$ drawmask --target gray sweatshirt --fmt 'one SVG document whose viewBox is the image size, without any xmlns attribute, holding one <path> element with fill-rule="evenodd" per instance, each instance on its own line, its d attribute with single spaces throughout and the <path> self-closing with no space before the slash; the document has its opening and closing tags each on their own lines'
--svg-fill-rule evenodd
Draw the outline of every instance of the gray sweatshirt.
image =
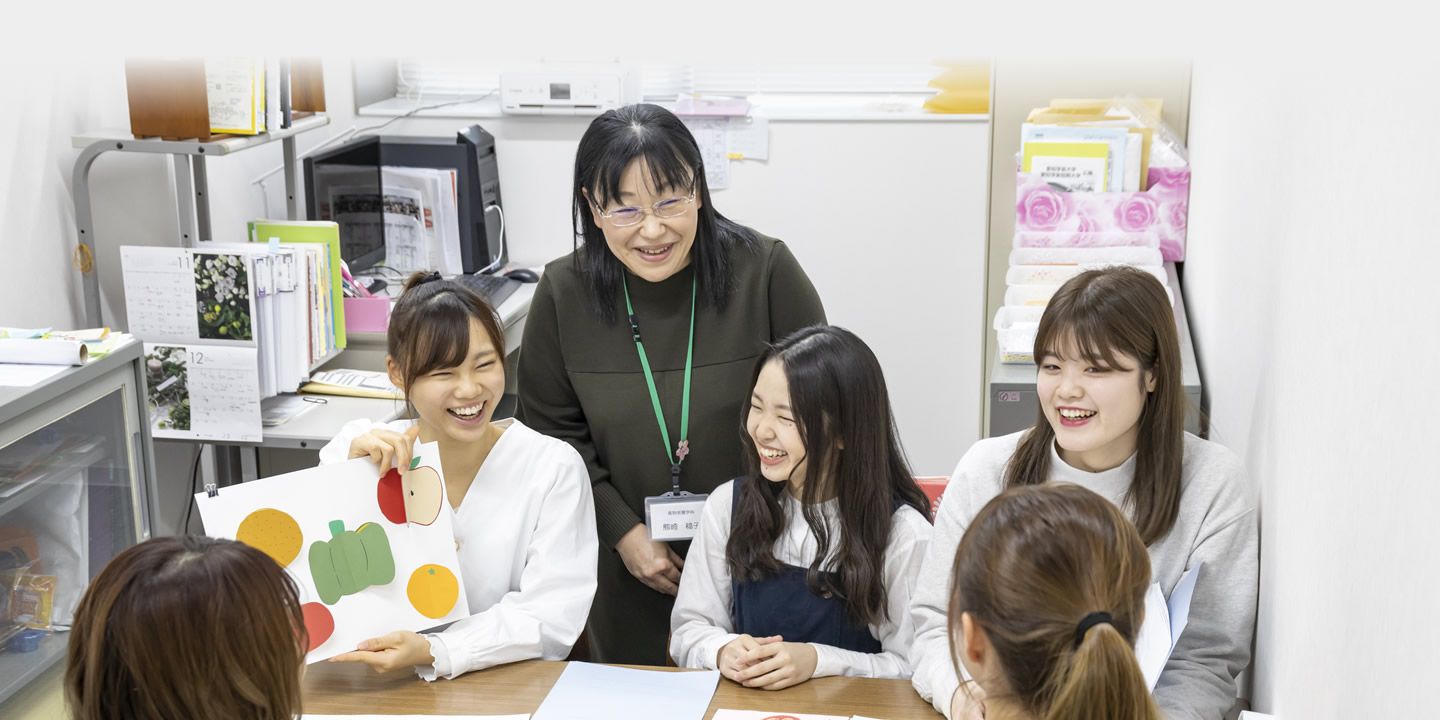
<svg viewBox="0 0 1440 720">
<path fill-rule="evenodd" d="M 1244 467 L 1237 456 L 1224 446 L 1185 434 L 1181 510 L 1172 531 L 1149 547 L 1153 582 L 1159 583 L 1167 599 L 1186 570 L 1203 559 L 1186 627 L 1158 681 L 1153 697 L 1168 718 L 1220 720 L 1236 700 L 1235 676 L 1248 665 L 1256 615 L 1258 576 L 1258 533 L 1255 508 Z M 913 597 L 912 618 L 917 636 L 911 652 L 914 688 L 948 718 L 952 696 L 959 684 L 950 656 L 947 616 L 952 564 L 962 536 L 977 512 L 1003 489 L 1003 471 L 1024 432 L 979 441 L 962 457 L 947 487 L 936 521 L 934 532 Z M 1135 456 L 1119 467 L 1102 473 L 1088 473 L 1066 464 L 1052 447 L 1050 482 L 1071 482 L 1097 492 L 1121 507 L 1134 473 Z"/>
</svg>

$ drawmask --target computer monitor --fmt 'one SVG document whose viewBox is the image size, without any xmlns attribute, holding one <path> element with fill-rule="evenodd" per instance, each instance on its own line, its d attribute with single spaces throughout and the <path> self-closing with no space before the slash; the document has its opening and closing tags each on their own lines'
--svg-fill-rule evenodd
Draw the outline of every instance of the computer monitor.
<svg viewBox="0 0 1440 720">
<path fill-rule="evenodd" d="M 341 253 L 353 273 L 362 271 L 385 259 L 381 167 L 393 166 L 455 170 L 461 258 L 464 273 L 493 272 L 509 260 L 503 234 L 504 223 L 494 137 L 478 125 L 460 129 L 455 139 L 400 136 L 373 136 L 360 138 L 304 159 L 307 218 L 314 220 L 333 220 L 340 224 Z"/>
</svg>

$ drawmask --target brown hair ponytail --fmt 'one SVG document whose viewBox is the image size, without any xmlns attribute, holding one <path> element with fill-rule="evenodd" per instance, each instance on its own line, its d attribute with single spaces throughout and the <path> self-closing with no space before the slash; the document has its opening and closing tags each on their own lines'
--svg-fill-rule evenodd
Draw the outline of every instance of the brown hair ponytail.
<svg viewBox="0 0 1440 720">
<path fill-rule="evenodd" d="M 1090 629 L 1056 675 L 1057 686 L 1044 718 L 1048 720 L 1112 720 L 1116 718 L 1158 720 L 1159 714 L 1151 698 L 1148 686 L 1139 667 L 1132 644 L 1113 626 L 1107 623 L 1098 625 Z"/>
<path fill-rule="evenodd" d="M 954 563 L 949 619 L 952 649 L 963 647 L 961 616 L 967 613 L 985 634 L 1005 677 L 1005 687 L 985 687 L 988 699 L 1011 701 L 1034 717 L 1049 720 L 1156 720 L 1160 717 L 1134 653 L 1133 643 L 1144 617 L 1144 598 L 1150 583 L 1150 559 L 1138 533 L 1117 507 L 1095 493 L 1075 484 L 1049 484 L 1011 488 L 990 501 L 973 520 L 960 543 Z M 1098 612 L 1107 616 L 1091 624 Z"/>
</svg>

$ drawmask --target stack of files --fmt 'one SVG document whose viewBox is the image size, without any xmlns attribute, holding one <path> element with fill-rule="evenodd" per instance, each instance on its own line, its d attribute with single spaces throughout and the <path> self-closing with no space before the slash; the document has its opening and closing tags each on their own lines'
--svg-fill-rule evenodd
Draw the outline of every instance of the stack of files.
<svg viewBox="0 0 1440 720">
<path fill-rule="evenodd" d="M 997 312 L 993 321 L 1001 362 L 1011 364 L 1034 364 L 1033 348 L 1040 319 L 1051 298 L 1065 282 L 1085 271 L 1120 265 L 1132 266 L 1151 275 L 1161 282 L 1173 306 L 1175 292 L 1169 287 L 1160 251 L 1154 248 L 1118 247 L 1100 248 L 1017 248 L 1012 251 L 1006 277 L 1007 286 L 1004 304 Z"/>
<path fill-rule="evenodd" d="M 206 94 L 211 132 L 217 134 L 250 135 L 277 131 L 291 126 L 289 75 L 289 59 L 279 57 L 231 57 L 208 57 L 204 62 Z"/>
<path fill-rule="evenodd" d="M 383 372 L 343 369 L 316 372 L 300 390 L 305 393 L 371 398 L 403 400 L 405 396 L 402 390 L 391 383 L 387 374 Z"/>
<path fill-rule="evenodd" d="M 304 282 L 306 311 L 295 332 L 308 339 L 303 352 L 305 368 L 300 379 L 309 374 L 307 370 L 347 346 L 343 297 L 343 279 L 338 226 L 335 222 L 310 221 L 256 220 L 248 224 L 248 235 L 255 247 L 265 248 L 270 252 L 293 251 L 297 253 L 296 273 Z M 304 265 L 298 264 L 303 257 Z"/>
<path fill-rule="evenodd" d="M 458 275 L 463 272 L 456 170 L 383 165 L 377 182 L 374 168 L 317 165 L 314 182 L 320 220 L 337 222 L 347 242 L 367 247 L 385 247 L 385 265 L 402 273 L 437 270 L 446 275 Z"/>
<path fill-rule="evenodd" d="M 1020 172 L 1039 175 L 1056 190 L 1071 192 L 1138 192 L 1147 190 L 1150 183 L 1150 168 L 1174 168 L 1188 166 L 1188 155 L 1178 137 L 1161 119 L 1161 100 L 1128 97 L 1103 100 L 1073 99 L 1053 99 L 1048 107 L 1032 109 L 1021 129 Z"/>
<path fill-rule="evenodd" d="M 383 166 L 381 176 L 386 196 L 403 193 L 418 209 L 424 251 L 416 254 L 424 258 L 422 267 L 406 268 L 402 270 L 437 270 L 445 275 L 458 275 L 463 273 L 457 200 L 456 171 L 452 169 L 419 168 L 396 166 Z"/>
</svg>

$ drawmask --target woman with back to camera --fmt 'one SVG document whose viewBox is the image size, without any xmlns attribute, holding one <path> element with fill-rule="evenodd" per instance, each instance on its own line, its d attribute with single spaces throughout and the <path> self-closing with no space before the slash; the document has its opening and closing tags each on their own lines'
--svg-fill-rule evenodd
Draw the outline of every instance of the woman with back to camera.
<svg viewBox="0 0 1440 720">
<path fill-rule="evenodd" d="M 65 694 L 74 720 L 190 719 L 225 720 L 292 720 L 301 713 L 301 681 L 308 644 L 297 587 L 291 577 L 266 553 L 236 541 L 191 535 L 155 538 L 120 552 L 92 581 L 75 612 L 65 676 Z"/>
<path fill-rule="evenodd" d="M 947 631 L 952 662 L 965 669 L 983 691 L 985 720 L 1160 720 L 1135 654 L 1134 643 L 1144 617 L 1145 597 L 1150 579 L 1150 561 L 1139 535 L 1118 508 L 1095 493 L 1075 484 L 1051 484 L 1010 488 L 984 506 L 966 531 L 953 561 Z"/>
</svg>

